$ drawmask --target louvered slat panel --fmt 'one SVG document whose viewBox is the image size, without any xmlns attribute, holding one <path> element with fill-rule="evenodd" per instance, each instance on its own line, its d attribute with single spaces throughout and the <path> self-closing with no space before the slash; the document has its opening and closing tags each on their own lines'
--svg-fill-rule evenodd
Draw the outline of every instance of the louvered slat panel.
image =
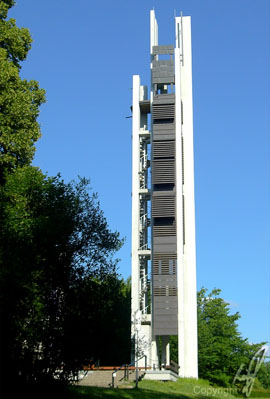
<svg viewBox="0 0 270 399">
<path fill-rule="evenodd" d="M 177 264 L 176 254 L 159 254 L 161 253 L 154 255 L 153 264 L 153 274 L 156 275 L 174 275 L 176 274 Z"/>
<path fill-rule="evenodd" d="M 169 54 L 173 55 L 174 53 L 174 46 L 172 45 L 157 45 L 152 47 L 152 53 L 153 55 L 164 54 Z"/>
<path fill-rule="evenodd" d="M 185 246 L 185 198 L 184 194 L 182 198 L 183 204 L 183 208 L 182 206 L 183 214 L 183 222 L 182 220 L 183 224 L 183 243 Z"/>
<path fill-rule="evenodd" d="M 175 215 L 175 197 L 173 196 L 163 196 L 157 197 L 153 196 L 152 199 L 152 217 L 174 217 Z"/>
<path fill-rule="evenodd" d="M 175 156 L 175 141 L 171 140 L 172 141 L 161 141 L 153 142 L 152 145 L 152 151 L 153 159 L 160 158 L 174 158 Z"/>
<path fill-rule="evenodd" d="M 153 227 L 153 236 L 156 237 L 171 236 L 175 236 L 176 234 L 176 227 L 175 223 L 172 225 L 154 226 Z"/>
<path fill-rule="evenodd" d="M 175 253 L 155 253 L 153 258 L 153 262 L 159 262 L 157 261 L 161 260 L 166 262 L 167 260 L 169 263 L 169 259 L 173 259 L 176 260 L 177 258 L 177 254 Z"/>
<path fill-rule="evenodd" d="M 153 227 L 153 236 L 155 237 L 172 236 L 176 236 L 176 220 L 173 218 L 154 218 Z"/>
<path fill-rule="evenodd" d="M 164 275 L 169 276 L 176 275 L 176 268 L 175 264 L 172 268 L 169 266 L 167 266 L 162 264 L 162 266 L 153 266 L 153 274 L 156 275 Z"/>
<path fill-rule="evenodd" d="M 170 273 L 170 271 L 169 267 L 167 267 L 163 266 L 160 272 L 160 268 L 156 267 L 153 267 L 153 274 L 156 275 L 169 275 L 167 276 L 174 274 L 175 276 L 176 272 L 174 268 L 174 273 Z"/>
<path fill-rule="evenodd" d="M 175 183 L 175 161 L 173 160 L 160 160 L 158 161 L 153 161 L 152 166 L 152 174 L 153 184 L 158 184 Z"/>
<path fill-rule="evenodd" d="M 182 135 L 182 184 L 184 184 L 184 139 Z"/>
<path fill-rule="evenodd" d="M 161 270 L 159 267 L 153 267 L 153 274 L 156 275 L 165 275 L 169 276 L 177 274 L 176 273 L 176 268 L 174 267 L 173 271 L 171 274 L 171 270 L 168 265 L 168 267 L 162 265 L 162 266 Z"/>
<path fill-rule="evenodd" d="M 167 287 L 155 287 L 153 290 L 154 296 L 177 296 L 177 288 L 173 287 L 169 287 L 165 286 Z"/>
<path fill-rule="evenodd" d="M 154 120 L 161 119 L 169 119 L 174 118 L 175 112 L 175 105 L 173 104 L 164 104 L 154 105 L 153 103 L 152 110 L 152 116 Z"/>
</svg>

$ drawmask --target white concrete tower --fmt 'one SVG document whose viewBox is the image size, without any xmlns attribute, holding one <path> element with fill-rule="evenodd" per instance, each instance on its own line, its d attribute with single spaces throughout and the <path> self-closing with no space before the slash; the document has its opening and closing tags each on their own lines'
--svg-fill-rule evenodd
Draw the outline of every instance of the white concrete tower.
<svg viewBox="0 0 270 399">
<path fill-rule="evenodd" d="M 151 254 L 150 235 L 151 218 L 149 205 L 151 197 L 151 190 L 149 184 L 149 168 L 150 164 L 149 155 L 150 134 L 147 124 L 147 116 L 150 110 L 150 103 L 147 99 L 147 86 L 140 86 L 140 79 L 138 75 L 133 76 L 132 125 L 132 288 L 131 292 L 132 300 L 131 308 L 132 318 L 133 360 L 140 358 L 139 365 L 145 365 L 145 359 L 141 356 L 146 355 L 147 366 L 151 365 L 151 318 L 150 287 L 150 276 L 149 274 Z"/>
<path fill-rule="evenodd" d="M 178 335 L 178 352 L 179 376 L 198 378 L 197 351 L 197 320 L 196 275 L 195 224 L 194 189 L 193 143 L 192 71 L 191 56 L 191 32 L 190 17 L 175 17 L 176 45 L 158 45 L 158 26 L 153 9 L 150 14 L 151 92 L 148 100 L 146 86 L 141 86 L 139 76 L 133 76 L 132 171 L 132 335 L 136 344 L 136 359 L 145 354 L 147 358 L 147 365 L 154 369 L 170 367 L 170 357 L 169 336 Z M 158 347 L 161 343 L 161 359 L 158 359 Z M 144 359 L 140 359 L 139 364 L 144 365 Z"/>
<path fill-rule="evenodd" d="M 181 376 L 198 378 L 197 343 L 197 303 L 196 280 L 196 253 L 195 228 L 194 172 L 193 143 L 193 111 L 192 88 L 192 62 L 191 39 L 191 17 L 175 17 L 176 46 L 175 51 L 175 93 L 176 111 L 175 115 L 176 131 L 176 175 L 177 197 L 177 214 L 183 214 L 182 220 L 177 220 L 177 241 L 178 263 L 178 344 L 178 356 Z M 182 261 L 180 257 L 180 249 L 182 253 Z M 182 201 L 181 198 L 181 189 L 182 191 Z"/>
</svg>

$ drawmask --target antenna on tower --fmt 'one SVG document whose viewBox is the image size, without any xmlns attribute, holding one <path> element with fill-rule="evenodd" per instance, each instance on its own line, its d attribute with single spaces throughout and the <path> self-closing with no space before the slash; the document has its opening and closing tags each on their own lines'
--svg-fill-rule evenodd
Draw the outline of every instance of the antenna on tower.
<svg viewBox="0 0 270 399">
<path fill-rule="evenodd" d="M 180 14 L 181 20 L 181 58 L 182 66 L 184 66 L 184 55 L 183 40 L 183 13 L 182 10 Z"/>
</svg>

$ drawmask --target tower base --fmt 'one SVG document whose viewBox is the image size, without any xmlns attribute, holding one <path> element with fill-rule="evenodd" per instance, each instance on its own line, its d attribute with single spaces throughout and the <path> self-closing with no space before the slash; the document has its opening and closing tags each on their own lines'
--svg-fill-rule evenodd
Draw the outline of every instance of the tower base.
<svg viewBox="0 0 270 399">
<path fill-rule="evenodd" d="M 177 381 L 177 380 L 179 377 L 176 373 L 170 370 L 147 370 L 145 374 L 143 379 L 147 380 L 151 380 L 170 381 Z"/>
</svg>

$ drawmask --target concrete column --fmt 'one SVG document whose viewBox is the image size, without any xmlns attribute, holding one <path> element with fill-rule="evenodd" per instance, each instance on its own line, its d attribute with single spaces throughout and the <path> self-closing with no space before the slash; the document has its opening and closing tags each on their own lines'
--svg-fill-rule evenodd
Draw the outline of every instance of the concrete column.
<svg viewBox="0 0 270 399">
<path fill-rule="evenodd" d="M 193 137 L 193 112 L 192 89 L 192 67 L 191 44 L 191 24 L 190 17 L 176 17 L 176 26 L 177 48 L 175 51 L 175 75 L 176 97 L 176 109 L 182 108 L 183 116 L 180 112 L 176 114 L 176 152 L 181 155 L 180 150 L 184 155 L 183 163 L 184 181 L 182 185 L 182 191 L 184 204 L 180 204 L 180 198 L 177 211 L 184 210 L 184 218 L 177 226 L 181 228 L 183 222 L 185 232 L 184 243 L 180 241 L 183 237 L 177 236 L 178 249 L 178 271 L 179 315 L 178 320 L 179 330 L 178 341 L 179 364 L 180 366 L 179 375 L 185 377 L 198 378 L 197 345 L 197 313 L 196 290 L 196 258 L 195 225 L 194 182 Z M 180 194 L 181 179 L 179 167 L 180 161 L 177 166 L 178 175 L 177 180 L 177 196 Z M 180 248 L 182 251 L 182 260 L 180 257 Z M 183 142 L 180 145 L 181 134 Z M 178 229 L 177 234 L 182 234 Z"/>
<path fill-rule="evenodd" d="M 133 102 L 132 100 L 133 107 L 132 130 L 132 278 L 131 295 L 132 301 L 131 312 L 132 322 L 139 307 L 139 283 L 140 283 L 138 251 L 139 245 L 139 222 L 140 218 L 139 209 L 139 180 L 138 176 L 139 170 L 139 145 L 140 113 L 139 101 L 140 95 L 140 79 L 138 75 L 133 75 Z M 132 323 L 132 336 L 134 334 L 134 327 Z"/>
<path fill-rule="evenodd" d="M 177 111 L 175 116 L 176 134 L 176 187 L 177 195 L 176 200 L 177 212 L 177 275 L 178 297 L 178 363 L 180 367 L 179 372 L 179 376 L 184 377 L 185 355 L 184 345 L 185 341 L 185 327 L 184 312 L 185 308 L 184 291 L 184 265 L 183 222 L 184 224 L 183 215 L 183 202 L 182 161 L 182 117 L 181 94 L 181 53 L 179 48 L 175 48 L 175 108 Z"/>
<path fill-rule="evenodd" d="M 152 339 L 152 360 L 151 364 L 153 369 L 157 369 L 159 368 L 158 351 L 157 342 L 157 338 L 155 335 Z"/>
<path fill-rule="evenodd" d="M 170 349 L 169 336 L 162 336 L 162 364 L 165 366 L 169 366 L 170 364 Z"/>
<path fill-rule="evenodd" d="M 151 62 L 150 66 L 152 74 L 152 62 L 153 58 L 152 51 L 153 51 L 152 47 L 158 45 L 158 26 L 157 21 L 155 17 L 155 11 L 151 9 L 150 14 L 150 46 Z M 158 337 L 153 334 L 153 312 L 154 314 L 153 305 L 153 294 L 152 292 L 152 297 L 151 302 L 152 300 L 151 313 L 151 317 L 152 339 L 152 344 L 151 342 L 152 350 L 152 357 L 151 362 L 153 370 L 154 369 L 158 369 L 159 367 L 159 361 L 158 352 L 157 339 Z M 152 84 L 151 86 L 150 99 L 150 106 L 151 112 L 152 114 L 152 110 L 153 94 L 154 88 Z M 153 130 L 152 121 L 152 117 L 151 120 L 151 146 L 152 144 L 152 134 Z M 153 237 L 151 237 L 151 248 L 153 248 Z M 152 224 L 152 219 L 151 222 Z M 151 228 L 152 230 L 152 225 Z M 152 266 L 153 268 L 153 263 Z"/>
<path fill-rule="evenodd" d="M 169 338 L 168 336 L 168 341 L 166 345 L 166 365 L 169 366 L 170 366 L 170 345 Z"/>
</svg>

